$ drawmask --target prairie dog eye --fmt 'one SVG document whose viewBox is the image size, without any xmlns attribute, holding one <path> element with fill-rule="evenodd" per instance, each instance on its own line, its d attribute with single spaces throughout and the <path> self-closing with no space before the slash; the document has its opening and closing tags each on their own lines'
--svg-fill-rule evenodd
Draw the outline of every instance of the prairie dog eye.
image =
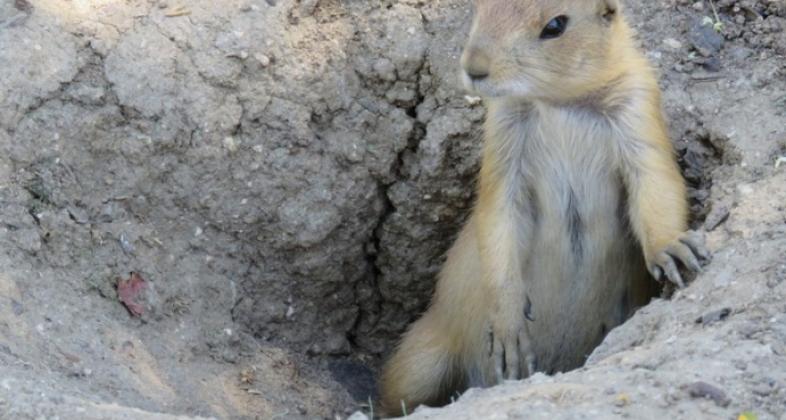
<svg viewBox="0 0 786 420">
<path fill-rule="evenodd" d="M 569 19 L 566 15 L 561 15 L 551 19 L 543 29 L 540 35 L 540 39 L 552 39 L 561 36 L 564 32 L 567 26 Z"/>
</svg>

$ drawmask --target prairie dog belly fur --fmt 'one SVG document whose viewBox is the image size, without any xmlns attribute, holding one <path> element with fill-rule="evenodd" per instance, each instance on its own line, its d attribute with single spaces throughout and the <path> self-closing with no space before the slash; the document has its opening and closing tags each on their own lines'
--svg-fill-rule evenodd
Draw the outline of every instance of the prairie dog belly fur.
<svg viewBox="0 0 786 420">
<path fill-rule="evenodd" d="M 527 103 L 513 104 L 509 100 L 500 104 L 491 103 L 487 125 L 496 135 L 488 137 L 512 143 L 500 146 L 510 148 L 506 180 L 517 187 L 510 190 L 512 205 L 520 206 L 521 223 L 531 226 L 528 235 L 523 238 L 527 255 L 522 258 L 522 276 L 534 321 L 529 322 L 530 333 L 534 336 L 533 347 L 539 369 L 548 372 L 569 370 L 580 366 L 609 330 L 623 322 L 635 308 L 644 304 L 651 295 L 641 290 L 655 292 L 647 273 L 640 248 L 629 226 L 625 191 L 614 148 L 618 141 L 613 126 L 613 117 L 587 106 L 557 106 Z"/>
</svg>

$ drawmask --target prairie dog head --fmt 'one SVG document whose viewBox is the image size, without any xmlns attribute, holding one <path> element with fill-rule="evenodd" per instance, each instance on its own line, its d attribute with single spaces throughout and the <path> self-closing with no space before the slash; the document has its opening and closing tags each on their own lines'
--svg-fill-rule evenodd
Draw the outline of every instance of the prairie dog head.
<svg viewBox="0 0 786 420">
<path fill-rule="evenodd" d="M 583 96 L 607 82 L 614 65 L 612 54 L 615 37 L 626 36 L 618 33 L 623 24 L 618 0 L 474 0 L 475 15 L 470 35 L 461 59 L 463 81 L 467 89 L 486 97 L 518 97 L 527 99 L 564 100 Z"/>
</svg>

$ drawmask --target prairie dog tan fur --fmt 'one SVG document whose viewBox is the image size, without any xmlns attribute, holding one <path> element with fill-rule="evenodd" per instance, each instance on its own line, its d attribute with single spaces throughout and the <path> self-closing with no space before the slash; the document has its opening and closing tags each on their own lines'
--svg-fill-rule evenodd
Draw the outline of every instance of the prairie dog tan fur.
<svg viewBox="0 0 786 420">
<path fill-rule="evenodd" d="M 381 380 L 381 402 L 386 414 L 395 415 L 421 404 L 441 405 L 467 387 L 492 385 L 506 379 L 518 379 L 539 371 L 565 371 L 579 366 L 609 330 L 621 323 L 656 293 L 654 278 L 663 277 L 682 287 L 678 264 L 699 271 L 699 257 L 707 257 L 700 235 L 687 230 L 686 190 L 675 159 L 662 114 L 660 92 L 652 69 L 638 50 L 616 0 L 475 0 L 475 19 L 462 58 L 462 73 L 467 88 L 484 97 L 488 109 L 477 203 L 470 218 L 449 252 L 428 311 L 410 327 L 384 369 Z"/>
</svg>

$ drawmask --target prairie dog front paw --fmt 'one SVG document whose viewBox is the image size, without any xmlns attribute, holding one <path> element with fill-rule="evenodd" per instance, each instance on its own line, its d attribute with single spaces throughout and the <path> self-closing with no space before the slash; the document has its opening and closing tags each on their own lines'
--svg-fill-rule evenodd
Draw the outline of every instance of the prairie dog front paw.
<svg viewBox="0 0 786 420">
<path fill-rule="evenodd" d="M 664 275 L 671 282 L 680 288 L 684 287 L 684 282 L 679 272 L 677 262 L 681 264 L 692 271 L 697 272 L 701 271 L 701 260 L 707 260 L 711 257 L 704 244 L 704 237 L 700 233 L 693 231 L 687 231 L 661 249 L 655 251 L 654 255 L 648 259 L 648 268 L 650 272 L 656 280 L 660 280 Z"/>
</svg>

